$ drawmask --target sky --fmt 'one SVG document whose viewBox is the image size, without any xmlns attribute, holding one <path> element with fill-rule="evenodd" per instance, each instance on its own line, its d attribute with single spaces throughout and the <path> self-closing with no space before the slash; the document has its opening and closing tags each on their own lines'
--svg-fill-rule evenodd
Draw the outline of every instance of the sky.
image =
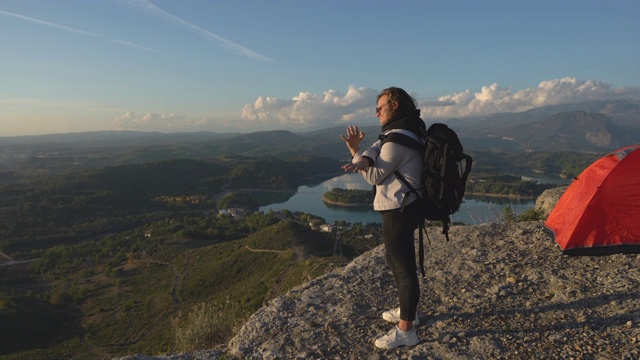
<svg viewBox="0 0 640 360">
<path fill-rule="evenodd" d="M 280 129 L 300 131 L 336 126 L 379 124 L 375 115 L 376 95 L 383 89 L 394 85 L 405 89 L 416 99 L 425 122 L 441 119 L 523 111 L 540 106 L 604 99 L 640 98 L 640 0 L 542 0 L 530 1 L 508 0 L 370 1 L 360 0 L 99 0 L 0 0 L 0 137 L 107 130 L 127 130 L 169 132 L 249 132 Z"/>
</svg>

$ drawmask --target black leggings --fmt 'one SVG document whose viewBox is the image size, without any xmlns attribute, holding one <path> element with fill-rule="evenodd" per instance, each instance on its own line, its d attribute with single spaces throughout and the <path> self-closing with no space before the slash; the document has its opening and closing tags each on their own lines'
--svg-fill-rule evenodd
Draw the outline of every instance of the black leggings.
<svg viewBox="0 0 640 360">
<path fill-rule="evenodd" d="M 415 320 L 416 314 L 416 309 L 420 296 L 416 262 L 414 232 L 418 225 L 420 218 L 419 205 L 417 200 L 405 206 L 403 212 L 399 209 L 390 210 L 381 212 L 382 218 L 382 226 L 383 240 L 385 245 L 386 259 L 394 278 L 398 290 L 398 294 L 400 305 L 400 317 L 402 320 L 411 321 Z"/>
</svg>

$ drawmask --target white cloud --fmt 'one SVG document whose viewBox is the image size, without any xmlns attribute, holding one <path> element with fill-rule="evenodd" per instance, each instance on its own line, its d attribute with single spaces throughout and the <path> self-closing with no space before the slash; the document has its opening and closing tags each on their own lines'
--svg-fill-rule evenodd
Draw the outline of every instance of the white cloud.
<svg viewBox="0 0 640 360">
<path fill-rule="evenodd" d="M 566 77 L 559 79 L 542 81 L 537 87 L 515 91 L 510 87 L 503 87 L 496 83 L 483 87 L 477 92 L 467 90 L 433 99 L 423 99 L 416 97 L 424 119 L 478 116 L 504 112 L 521 112 L 537 107 L 594 100 L 636 97 L 640 96 L 640 87 L 615 88 L 611 85 L 597 80 L 580 81 L 575 78 Z M 341 93 L 335 90 L 329 90 L 321 94 L 303 92 L 289 100 L 266 96 L 261 96 L 252 104 L 248 104 L 243 108 L 241 118 L 248 123 L 265 128 L 300 127 L 318 127 L 342 124 L 356 124 L 368 122 L 375 118 L 374 105 L 378 90 L 362 87 L 349 86 L 347 93 Z"/>
<path fill-rule="evenodd" d="M 344 125 L 373 125 L 378 124 L 375 117 L 375 102 L 379 90 L 363 87 L 349 86 L 345 93 L 335 90 L 328 90 L 322 93 L 302 92 L 288 100 L 270 96 L 259 96 L 254 103 L 245 105 L 240 114 L 228 114 L 222 115 L 215 112 L 197 117 L 189 118 L 185 115 L 149 113 L 139 116 L 130 111 L 111 120 L 116 127 L 126 129 L 164 131 L 249 131 L 284 129 L 299 130 Z M 495 84 L 484 86 L 477 92 L 467 90 L 433 99 L 425 99 L 413 94 L 418 103 L 423 119 L 427 120 L 489 115 L 504 112 L 519 112 L 542 106 L 595 100 L 640 97 L 640 87 L 618 87 L 596 80 L 580 81 L 574 78 L 566 78 L 542 81 L 537 87 L 515 91 L 511 88 Z"/>
<path fill-rule="evenodd" d="M 345 94 L 335 90 L 329 90 L 321 94 L 302 92 L 290 100 L 261 96 L 252 104 L 248 104 L 243 108 L 241 118 L 246 121 L 262 127 L 278 126 L 297 127 L 317 127 L 328 126 L 350 122 L 371 119 L 375 111 L 375 99 L 378 91 L 364 87 L 360 88 L 350 86 Z"/>
<path fill-rule="evenodd" d="M 571 77 L 566 77 L 561 79 L 547 80 L 543 81 L 535 88 L 529 88 L 514 92 L 509 88 L 504 88 L 496 83 L 489 86 L 483 86 L 480 92 L 472 94 L 470 90 L 455 94 L 441 97 L 437 100 L 441 106 L 436 103 L 425 104 L 421 102 L 422 114 L 427 117 L 442 118 L 478 116 L 504 112 L 521 112 L 537 107 L 595 100 L 635 97 L 640 96 L 640 88 L 614 88 L 609 84 L 596 80 L 581 81 Z"/>
<path fill-rule="evenodd" d="M 159 114 L 150 112 L 140 117 L 136 115 L 133 111 L 128 111 L 128 112 L 113 119 L 112 122 L 117 128 L 139 130 L 154 130 L 158 131 L 169 130 L 179 130 L 183 128 L 185 124 L 184 121 L 187 118 L 183 115 L 171 114 Z"/>
</svg>

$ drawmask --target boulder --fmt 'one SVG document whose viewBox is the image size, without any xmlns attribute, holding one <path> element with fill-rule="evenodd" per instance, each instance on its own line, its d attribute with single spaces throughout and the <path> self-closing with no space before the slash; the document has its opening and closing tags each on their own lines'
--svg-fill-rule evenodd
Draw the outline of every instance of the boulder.
<svg viewBox="0 0 640 360">
<path fill-rule="evenodd" d="M 560 187 L 554 188 L 546 190 L 536 199 L 535 209 L 543 212 L 543 218 L 546 219 L 551 212 L 555 206 L 559 199 L 567 188 L 567 186 L 562 186 Z"/>
</svg>

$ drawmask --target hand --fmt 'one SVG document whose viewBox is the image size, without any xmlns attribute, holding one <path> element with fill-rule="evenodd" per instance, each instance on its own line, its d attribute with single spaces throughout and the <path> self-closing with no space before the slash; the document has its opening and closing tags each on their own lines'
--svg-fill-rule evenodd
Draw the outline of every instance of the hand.
<svg viewBox="0 0 640 360">
<path fill-rule="evenodd" d="M 369 166 L 369 161 L 365 158 L 361 158 L 358 162 L 354 163 L 349 163 L 342 166 L 343 171 L 350 171 L 354 172 L 366 170 Z"/>
<path fill-rule="evenodd" d="M 359 144 L 364 138 L 364 133 L 358 129 L 358 127 L 354 125 L 347 127 L 346 136 L 343 134 L 341 134 L 341 137 L 345 142 L 350 151 L 352 156 L 359 151 Z"/>
</svg>

